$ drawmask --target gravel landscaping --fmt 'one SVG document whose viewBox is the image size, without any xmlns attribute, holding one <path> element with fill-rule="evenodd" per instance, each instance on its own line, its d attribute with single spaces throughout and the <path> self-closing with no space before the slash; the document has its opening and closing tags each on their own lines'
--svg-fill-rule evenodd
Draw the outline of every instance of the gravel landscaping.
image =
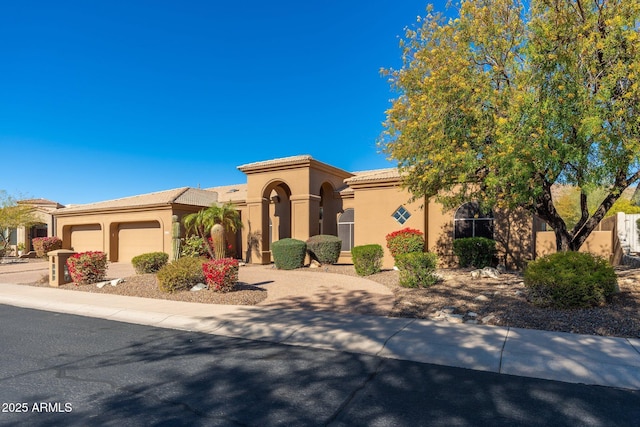
<svg viewBox="0 0 640 427">
<path fill-rule="evenodd" d="M 444 269 L 439 271 L 445 280 L 427 289 L 408 289 L 398 286 L 398 273 L 390 269 L 366 278 L 387 286 L 395 295 L 395 303 L 389 316 L 428 319 L 458 323 L 474 323 L 617 337 L 640 338 L 640 269 L 617 268 L 620 290 L 608 305 L 587 309 L 561 310 L 535 307 L 528 302 L 526 289 L 519 273 L 504 273 L 497 279 L 472 279 L 469 269 Z M 257 305 L 267 297 L 267 291 L 260 287 L 240 283 L 236 291 L 224 294 L 207 291 L 193 292 L 188 291 L 169 294 L 159 291 L 154 274 L 144 274 L 126 278 L 126 282 L 115 287 L 107 286 L 100 289 L 93 285 L 76 286 L 72 284 L 63 285 L 63 289 L 204 303 Z M 321 272 L 357 276 L 352 265 L 333 265 L 316 268 L 305 268 L 297 270 L 314 274 Z M 38 286 L 48 286 L 46 275 L 41 282 L 31 284 Z M 242 268 L 262 268 L 258 266 L 247 266 Z"/>
</svg>

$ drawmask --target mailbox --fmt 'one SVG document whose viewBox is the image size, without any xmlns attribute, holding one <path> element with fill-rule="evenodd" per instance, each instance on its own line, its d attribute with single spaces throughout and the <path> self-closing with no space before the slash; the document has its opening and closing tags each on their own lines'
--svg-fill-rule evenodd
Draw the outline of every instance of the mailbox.
<svg viewBox="0 0 640 427">
<path fill-rule="evenodd" d="M 49 282 L 50 286 L 55 287 L 68 283 L 72 281 L 67 268 L 66 261 L 72 255 L 77 253 L 71 250 L 61 249 L 48 252 L 47 254 L 49 258 Z"/>
</svg>

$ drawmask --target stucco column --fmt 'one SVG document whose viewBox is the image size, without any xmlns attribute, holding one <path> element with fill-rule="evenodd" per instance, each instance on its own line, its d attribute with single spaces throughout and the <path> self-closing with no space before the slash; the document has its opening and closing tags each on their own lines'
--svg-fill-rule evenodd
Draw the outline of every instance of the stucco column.
<svg viewBox="0 0 640 427">
<path fill-rule="evenodd" d="M 247 217 L 245 225 L 247 229 L 247 240 L 254 243 L 247 246 L 247 253 L 245 257 L 250 263 L 259 264 L 267 264 L 271 262 L 271 254 L 269 244 L 269 200 L 265 198 L 247 199 Z"/>
<path fill-rule="evenodd" d="M 292 195 L 290 199 L 291 201 L 291 234 L 293 238 L 305 241 L 311 236 L 318 234 L 319 218 L 320 196 L 309 194 L 303 195 Z"/>
</svg>

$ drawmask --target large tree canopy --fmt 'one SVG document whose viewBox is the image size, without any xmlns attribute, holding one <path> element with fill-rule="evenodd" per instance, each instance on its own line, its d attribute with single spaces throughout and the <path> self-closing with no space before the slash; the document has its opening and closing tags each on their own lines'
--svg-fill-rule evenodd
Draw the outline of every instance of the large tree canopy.
<svg viewBox="0 0 640 427">
<path fill-rule="evenodd" d="M 640 0 L 473 0 L 457 4 L 457 18 L 450 19 L 428 7 L 426 16 L 413 28 L 408 29 L 402 43 L 404 65 L 400 70 L 385 70 L 398 95 L 387 112 L 384 132 L 380 142 L 384 152 L 397 161 L 407 187 L 416 196 L 433 196 L 448 207 L 473 199 L 495 206 L 510 208 L 521 206 L 542 218 L 555 230 L 558 250 L 577 250 L 626 188 L 640 179 Z M 553 184 L 568 184 L 580 188 L 580 216 L 570 230 L 557 211 L 551 196 Z M 589 212 L 588 194 L 595 188 L 605 188 L 605 196 L 596 209 Z"/>
</svg>

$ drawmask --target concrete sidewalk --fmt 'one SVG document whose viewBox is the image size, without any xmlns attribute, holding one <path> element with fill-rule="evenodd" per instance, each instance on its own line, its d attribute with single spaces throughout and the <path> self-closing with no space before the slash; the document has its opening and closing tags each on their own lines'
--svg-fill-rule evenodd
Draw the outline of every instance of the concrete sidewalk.
<svg viewBox="0 0 640 427">
<path fill-rule="evenodd" d="M 454 324 L 424 320 L 327 312 L 278 309 L 267 307 L 200 304 L 71 291 L 44 287 L 36 287 L 4 283 L 0 285 L 0 304 L 94 317 L 118 321 L 299 346 L 313 347 L 492 372 L 560 381 L 640 390 L 640 339 L 614 338 L 478 325 Z"/>
</svg>

